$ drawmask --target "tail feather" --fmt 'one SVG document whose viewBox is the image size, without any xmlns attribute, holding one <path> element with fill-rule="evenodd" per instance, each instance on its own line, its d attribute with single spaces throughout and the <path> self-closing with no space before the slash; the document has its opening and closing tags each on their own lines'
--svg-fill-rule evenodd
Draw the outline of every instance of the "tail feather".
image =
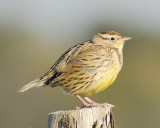
<svg viewBox="0 0 160 128">
<path fill-rule="evenodd" d="M 23 92 L 28 90 L 29 89 L 36 87 L 40 87 L 44 85 L 44 81 L 40 81 L 40 79 L 38 78 L 33 81 L 29 83 L 23 87 L 19 90 L 17 91 L 19 92 Z"/>
</svg>

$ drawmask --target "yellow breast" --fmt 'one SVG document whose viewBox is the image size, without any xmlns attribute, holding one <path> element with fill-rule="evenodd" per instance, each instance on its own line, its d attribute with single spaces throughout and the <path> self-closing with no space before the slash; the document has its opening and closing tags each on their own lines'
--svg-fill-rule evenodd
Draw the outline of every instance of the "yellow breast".
<svg viewBox="0 0 160 128">
<path fill-rule="evenodd" d="M 93 88 L 89 91 L 87 93 L 86 91 L 84 95 L 88 95 L 102 91 L 111 85 L 115 80 L 120 70 L 120 66 L 118 57 L 116 56 L 115 56 L 114 60 L 115 59 L 114 63 L 112 63 L 112 66 L 105 72 L 99 72 L 99 76 L 101 76 L 100 79 L 97 80 L 94 85 L 92 85 Z"/>
<path fill-rule="evenodd" d="M 111 85 L 115 80 L 118 74 L 118 72 L 112 69 L 110 72 L 109 72 L 98 81 L 93 85 L 95 87 L 93 89 L 83 95 L 88 95 L 102 91 Z"/>
</svg>

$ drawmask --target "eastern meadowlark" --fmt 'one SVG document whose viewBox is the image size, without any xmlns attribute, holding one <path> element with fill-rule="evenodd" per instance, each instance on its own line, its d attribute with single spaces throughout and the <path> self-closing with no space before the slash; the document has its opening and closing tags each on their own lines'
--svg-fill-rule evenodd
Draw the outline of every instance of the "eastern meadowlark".
<svg viewBox="0 0 160 128">
<path fill-rule="evenodd" d="M 31 82 L 20 89 L 19 92 L 23 92 L 31 88 L 36 87 L 43 87 L 47 86 L 54 87 L 58 86 L 62 87 L 65 91 L 71 94 L 76 96 L 82 103 L 84 107 L 87 107 L 96 106 L 100 104 L 96 103 L 88 98 L 87 96 L 101 91 L 105 89 L 111 85 L 115 80 L 118 74 L 122 67 L 123 63 L 123 48 L 125 41 L 132 39 L 131 37 L 122 36 L 116 32 L 112 31 L 108 31 L 110 32 L 105 32 L 99 33 L 92 38 L 91 40 L 84 42 L 78 44 L 72 47 L 63 54 L 55 63 L 49 70 L 46 74 L 39 78 Z"/>
</svg>

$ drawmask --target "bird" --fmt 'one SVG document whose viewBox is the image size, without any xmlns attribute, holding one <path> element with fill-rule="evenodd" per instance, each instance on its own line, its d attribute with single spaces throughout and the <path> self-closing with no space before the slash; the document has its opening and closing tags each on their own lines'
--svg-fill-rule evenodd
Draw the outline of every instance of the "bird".
<svg viewBox="0 0 160 128">
<path fill-rule="evenodd" d="M 24 86 L 17 92 L 23 92 L 29 89 L 36 87 L 44 87 L 48 86 L 53 87 L 58 87 L 56 86 L 62 87 L 64 91 L 74 96 L 81 102 L 83 106 L 79 108 L 86 107 L 94 107 L 99 105 L 103 106 L 107 104 L 112 107 L 112 105 L 108 103 L 104 103 L 100 104 L 95 102 L 87 97 L 93 94 L 102 91 L 110 86 L 115 80 L 122 67 L 123 63 L 123 47 L 126 41 L 133 39 L 132 37 L 124 36 L 114 31 L 108 31 L 106 32 L 101 32 L 92 37 L 90 40 L 80 43 L 76 44 L 76 45 L 68 49 L 53 65 L 48 71 L 47 73 Z"/>
</svg>

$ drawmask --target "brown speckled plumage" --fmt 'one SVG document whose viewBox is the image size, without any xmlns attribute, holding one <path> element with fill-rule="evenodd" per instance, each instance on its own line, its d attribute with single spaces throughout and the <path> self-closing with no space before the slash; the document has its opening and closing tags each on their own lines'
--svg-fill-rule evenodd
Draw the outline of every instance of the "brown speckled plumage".
<svg viewBox="0 0 160 128">
<path fill-rule="evenodd" d="M 81 43 L 80 43 L 72 47 L 63 54 L 55 63 L 49 70 L 45 75 L 39 78 L 25 86 L 19 91 L 22 92 L 29 89 L 33 87 L 42 87 L 47 86 L 54 87 L 59 86 L 61 87 L 67 92 L 74 95 L 86 96 L 91 94 L 97 92 L 104 90 L 106 88 L 111 85 L 116 78 L 122 66 L 123 62 L 123 56 L 122 51 L 124 42 L 132 38 L 122 36 L 116 32 L 111 31 L 109 32 L 105 32 L 99 33 L 92 38 L 94 39 Z"/>
</svg>

